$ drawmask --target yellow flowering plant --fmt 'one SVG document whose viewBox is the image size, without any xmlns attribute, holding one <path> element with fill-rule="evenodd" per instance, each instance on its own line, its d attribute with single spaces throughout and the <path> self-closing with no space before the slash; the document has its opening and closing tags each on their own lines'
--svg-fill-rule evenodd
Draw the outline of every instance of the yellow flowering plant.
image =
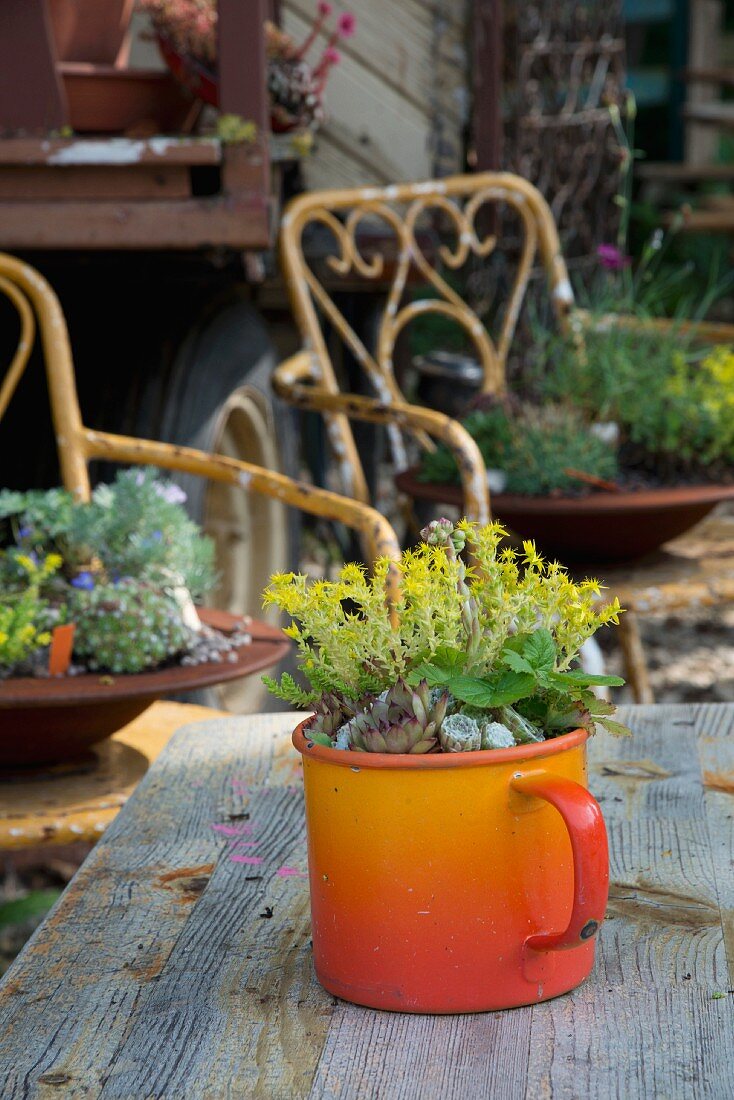
<svg viewBox="0 0 734 1100">
<path fill-rule="evenodd" d="M 48 604 L 40 595 L 41 585 L 61 567 L 62 559 L 58 554 L 48 554 L 40 563 L 25 553 L 15 557 L 15 564 L 24 571 L 27 578 L 26 584 L 13 600 L 0 604 L 0 670 L 9 670 L 20 664 L 36 650 L 49 644 L 51 639 L 50 633 L 39 625 Z"/>
<path fill-rule="evenodd" d="M 398 600 L 390 607 L 386 594 L 390 561 L 378 560 L 371 578 L 360 565 L 346 564 L 336 580 L 312 582 L 296 574 L 275 574 L 264 594 L 265 606 L 277 606 L 294 620 L 285 632 L 295 640 L 306 689 L 285 673 L 278 682 L 264 678 L 270 690 L 292 704 L 317 710 L 310 736 L 337 747 L 388 752 L 462 751 L 541 740 L 581 725 L 593 732 L 596 722 L 619 734 L 627 731 L 611 718 L 615 707 L 592 694 L 595 685 L 621 686 L 621 678 L 589 675 L 576 666 L 580 647 L 601 626 L 619 621 L 619 601 L 601 602 L 599 584 L 592 579 L 576 584 L 558 563 L 544 561 L 529 541 L 520 554 L 501 546 L 506 533 L 502 526 L 437 521 L 425 528 L 421 545 L 404 552 L 398 567 L 400 579 Z M 471 565 L 467 568 L 460 553 L 466 547 Z"/>
</svg>

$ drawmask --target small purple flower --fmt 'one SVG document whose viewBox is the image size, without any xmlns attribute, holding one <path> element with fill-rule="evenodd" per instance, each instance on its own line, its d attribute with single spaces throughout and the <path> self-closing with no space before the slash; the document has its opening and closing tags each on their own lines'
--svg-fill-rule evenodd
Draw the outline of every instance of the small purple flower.
<svg viewBox="0 0 734 1100">
<path fill-rule="evenodd" d="M 91 573 L 87 571 L 82 571 L 73 578 L 70 583 L 74 588 L 91 591 L 95 586 L 95 582 Z"/>
<path fill-rule="evenodd" d="M 135 479 L 135 483 L 137 487 L 141 487 L 145 483 L 146 477 L 146 473 L 143 471 L 139 471 L 136 475 Z"/>
<path fill-rule="evenodd" d="M 18 536 L 21 540 L 27 538 L 33 533 L 33 527 L 26 525 L 21 527 L 18 531 Z"/>
<path fill-rule="evenodd" d="M 187 500 L 187 495 L 178 485 L 171 483 L 166 484 L 156 484 L 155 489 L 156 493 L 166 502 L 172 504 L 182 504 Z"/>
<path fill-rule="evenodd" d="M 619 271 L 629 266 L 631 262 L 631 258 L 627 256 L 616 246 L 612 244 L 603 243 L 597 247 L 596 252 L 602 266 L 606 269 L 612 271 Z"/>
<path fill-rule="evenodd" d="M 151 537 L 153 541 L 159 542 L 163 539 L 162 531 L 156 530 L 152 532 Z"/>
</svg>

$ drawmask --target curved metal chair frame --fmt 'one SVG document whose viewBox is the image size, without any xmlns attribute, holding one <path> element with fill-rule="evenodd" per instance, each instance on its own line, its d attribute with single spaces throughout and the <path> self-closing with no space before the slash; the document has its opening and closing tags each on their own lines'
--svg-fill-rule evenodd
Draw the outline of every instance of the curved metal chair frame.
<svg viewBox="0 0 734 1100">
<path fill-rule="evenodd" d="M 505 366 L 532 268 L 538 255 L 549 277 L 553 302 L 560 324 L 568 327 L 573 296 L 553 217 L 547 204 L 535 187 L 511 173 L 481 173 L 416 184 L 318 192 L 293 199 L 283 216 L 280 243 L 283 270 L 305 349 L 276 368 L 273 385 L 280 396 L 299 406 L 323 413 L 330 441 L 338 461 L 344 491 L 363 501 L 369 500 L 366 482 L 351 430 L 350 418 L 387 424 L 394 465 L 400 471 L 407 463 L 402 431 L 408 431 L 425 448 L 434 447 L 433 438 L 443 440 L 455 453 L 461 474 L 466 516 L 485 522 L 490 518 L 485 468 L 475 442 L 460 424 L 446 415 L 407 403 L 397 384 L 393 367 L 393 351 L 398 335 L 416 317 L 431 313 L 449 317 L 467 331 L 483 369 L 483 392 L 502 392 L 505 387 Z M 455 231 L 454 245 L 440 244 L 435 257 L 448 269 L 459 269 L 471 255 L 486 257 L 498 246 L 497 234 L 480 235 L 476 224 L 488 207 L 506 204 L 516 212 L 522 229 L 519 260 L 497 336 L 494 340 L 476 315 L 450 285 L 421 247 L 419 228 L 425 217 L 444 216 Z M 365 347 L 304 257 L 302 242 L 305 229 L 318 222 L 333 233 L 336 252 L 326 258 L 326 266 L 339 276 L 353 275 L 389 283 L 374 354 Z M 320 324 L 319 312 L 332 324 L 366 373 L 377 396 L 373 399 L 341 393 Z M 363 255 L 356 235 L 367 219 L 377 219 L 388 228 L 397 249 L 392 275 L 387 275 L 387 261 L 382 254 Z M 414 272 L 427 284 L 432 295 L 403 301 L 408 280 Z"/>
<path fill-rule="evenodd" d="M 0 253 L 0 289 L 16 307 L 20 321 L 20 336 L 14 357 L 0 385 L 0 420 L 5 413 L 25 368 L 33 346 L 37 316 L 43 346 L 51 409 L 63 483 L 80 501 L 90 498 L 89 461 L 97 459 L 128 464 L 141 464 L 181 471 L 240 486 L 245 490 L 263 494 L 315 515 L 341 522 L 357 530 L 363 538 L 370 562 L 379 557 L 399 558 L 400 550 L 396 536 L 387 520 L 375 510 L 367 505 L 245 462 L 191 448 L 97 431 L 83 425 L 77 395 L 73 363 L 66 322 L 58 299 L 48 282 L 30 265 L 9 255 Z"/>
</svg>

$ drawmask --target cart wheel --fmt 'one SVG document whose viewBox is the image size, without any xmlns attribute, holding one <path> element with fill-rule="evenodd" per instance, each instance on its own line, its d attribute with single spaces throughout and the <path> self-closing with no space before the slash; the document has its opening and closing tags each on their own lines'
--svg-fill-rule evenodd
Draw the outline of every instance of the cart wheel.
<svg viewBox="0 0 734 1100">
<path fill-rule="evenodd" d="M 232 299 L 215 309 L 186 336 L 177 353 L 165 386 L 165 401 L 158 438 L 235 458 L 293 475 L 297 467 L 297 429 L 294 411 L 273 396 L 270 381 L 276 357 L 262 320 L 248 301 Z M 187 509 L 215 541 L 219 584 L 211 599 L 212 605 L 232 612 L 261 616 L 261 594 L 272 572 L 290 570 L 296 566 L 300 515 L 279 501 L 247 492 L 240 487 L 177 474 L 175 479 L 187 493 Z M 258 676 L 217 688 L 211 703 L 240 713 L 258 709 L 266 694 Z M 270 617 L 277 623 L 277 609 Z"/>
</svg>

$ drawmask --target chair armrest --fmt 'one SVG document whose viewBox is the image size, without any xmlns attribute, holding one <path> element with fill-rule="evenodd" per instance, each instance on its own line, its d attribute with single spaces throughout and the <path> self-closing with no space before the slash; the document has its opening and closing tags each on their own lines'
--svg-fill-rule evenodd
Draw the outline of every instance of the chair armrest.
<svg viewBox="0 0 734 1100">
<path fill-rule="evenodd" d="M 673 330 L 685 333 L 694 332 L 703 342 L 715 344 L 734 344 L 734 325 L 721 322 L 713 322 L 685 320 L 678 320 L 674 318 L 641 318 L 631 314 L 607 314 L 595 318 L 589 311 L 582 309 L 574 309 L 571 321 L 578 321 L 582 330 L 589 331 L 605 331 L 609 328 L 617 328 L 638 332 L 651 331 L 668 332 Z"/>
<path fill-rule="evenodd" d="M 277 367 L 273 375 L 273 386 L 278 396 L 301 408 L 323 413 L 342 414 L 348 418 L 412 429 L 442 441 L 450 448 L 456 459 L 462 482 L 464 509 L 467 518 L 486 524 L 490 519 L 490 505 L 485 464 L 475 440 L 458 421 L 440 412 L 403 402 L 384 403 L 378 399 L 348 394 L 335 394 L 302 381 L 311 377 L 308 353 L 301 353 Z"/>
<path fill-rule="evenodd" d="M 397 562 L 401 554 L 397 537 L 387 519 L 370 506 L 246 462 L 181 446 L 109 434 L 84 428 L 83 441 L 87 461 L 94 458 L 134 464 L 150 465 L 177 470 L 240 486 L 245 490 L 260 493 L 312 514 L 341 522 L 360 532 L 366 543 L 370 563 L 383 556 Z M 392 598 L 396 593 L 397 571 L 392 569 L 389 594 Z"/>
</svg>

